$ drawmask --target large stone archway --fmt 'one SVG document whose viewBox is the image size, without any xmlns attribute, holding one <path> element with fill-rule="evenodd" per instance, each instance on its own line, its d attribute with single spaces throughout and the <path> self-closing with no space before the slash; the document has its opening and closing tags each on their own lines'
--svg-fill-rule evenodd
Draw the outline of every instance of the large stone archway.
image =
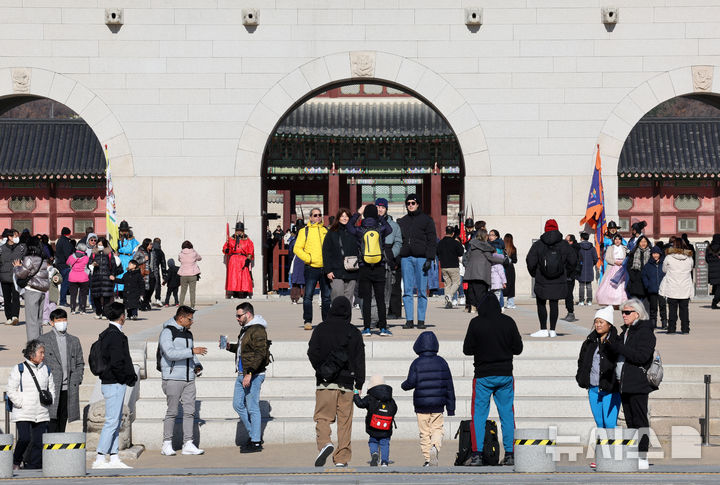
<svg viewBox="0 0 720 485">
<path fill-rule="evenodd" d="M 699 65 L 684 67 L 662 73 L 648 80 L 635 88 L 616 105 L 603 127 L 598 138 L 603 165 L 603 179 L 606 197 L 606 212 L 609 217 L 616 217 L 618 213 L 617 201 L 618 187 L 617 169 L 624 142 L 637 122 L 648 112 L 660 104 L 674 97 L 691 94 L 713 94 L 720 93 L 720 66 Z"/>
<path fill-rule="evenodd" d="M 94 132 L 103 147 L 107 144 L 110 160 L 112 164 L 113 175 L 130 177 L 134 175 L 133 159 L 127 137 L 119 121 L 106 104 L 92 91 L 78 82 L 62 74 L 39 68 L 25 67 L 0 68 L 0 99 L 13 96 L 36 96 L 51 99 L 67 106 L 81 116 Z"/>
</svg>

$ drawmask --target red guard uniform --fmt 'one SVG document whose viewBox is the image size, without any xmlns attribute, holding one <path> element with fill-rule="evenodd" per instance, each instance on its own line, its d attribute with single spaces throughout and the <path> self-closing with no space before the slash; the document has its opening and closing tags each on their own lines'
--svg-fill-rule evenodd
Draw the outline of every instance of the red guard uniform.
<svg viewBox="0 0 720 485">
<path fill-rule="evenodd" d="M 249 238 L 242 239 L 237 236 L 231 236 L 224 245 L 223 252 L 227 257 L 226 291 L 231 292 L 240 292 L 253 293 L 253 283 L 250 270 L 250 263 L 245 262 L 249 260 L 251 262 L 254 258 L 254 246 L 252 242 Z"/>
</svg>

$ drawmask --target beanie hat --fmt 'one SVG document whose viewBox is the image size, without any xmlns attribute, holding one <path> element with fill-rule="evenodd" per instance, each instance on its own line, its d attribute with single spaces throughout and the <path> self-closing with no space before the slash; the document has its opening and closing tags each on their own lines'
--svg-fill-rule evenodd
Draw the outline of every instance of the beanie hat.
<svg viewBox="0 0 720 485">
<path fill-rule="evenodd" d="M 417 194 L 413 193 L 412 194 L 408 194 L 405 199 L 405 200 L 406 205 L 408 201 L 418 201 Z"/>
<path fill-rule="evenodd" d="M 544 232 L 548 232 L 556 230 L 558 230 L 558 226 L 557 222 L 553 219 L 548 219 L 545 224 L 544 231 Z"/>
<path fill-rule="evenodd" d="M 599 309 L 595 314 L 594 319 L 600 318 L 606 321 L 611 325 L 613 325 L 613 317 L 614 311 L 612 306 L 608 306 Z"/>
<path fill-rule="evenodd" d="M 387 208 L 388 208 L 388 200 L 384 198 L 377 198 L 375 201 L 375 206 L 381 206 Z"/>
<path fill-rule="evenodd" d="M 368 218 L 372 218 L 376 219 L 378 218 L 378 214 L 377 207 L 373 204 L 368 204 L 365 208 L 363 212 L 363 217 L 367 219 Z"/>
<path fill-rule="evenodd" d="M 61 231 L 61 235 L 67 235 L 71 234 L 71 230 L 67 227 L 63 227 Z"/>
<path fill-rule="evenodd" d="M 656 253 L 661 255 L 662 256 L 664 252 L 662 248 L 658 245 L 656 245 L 652 248 L 651 253 L 652 254 Z"/>
<path fill-rule="evenodd" d="M 371 376 L 369 381 L 368 388 L 369 389 L 376 386 L 381 385 L 385 383 L 383 376 L 379 375 L 375 375 Z"/>
</svg>

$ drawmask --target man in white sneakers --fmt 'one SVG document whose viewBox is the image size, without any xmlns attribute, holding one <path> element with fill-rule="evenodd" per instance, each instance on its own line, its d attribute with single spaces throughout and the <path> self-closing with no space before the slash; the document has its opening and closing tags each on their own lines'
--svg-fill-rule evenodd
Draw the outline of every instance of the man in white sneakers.
<svg viewBox="0 0 720 485">
<path fill-rule="evenodd" d="M 195 378 L 203 369 L 196 355 L 205 355 L 208 350 L 204 347 L 195 347 L 193 337 L 190 329 L 193 323 L 195 310 L 182 304 L 177 310 L 175 316 L 164 323 L 159 338 L 159 347 L 158 362 L 162 375 L 162 389 L 167 398 L 167 409 L 163 429 L 164 436 L 161 455 L 172 456 L 176 454 L 172 445 L 173 432 L 178 409 L 178 404 L 182 404 L 183 412 L 183 440 L 182 455 L 202 455 L 205 451 L 198 448 L 193 442 L 193 431 L 196 403 L 196 393 Z"/>
</svg>

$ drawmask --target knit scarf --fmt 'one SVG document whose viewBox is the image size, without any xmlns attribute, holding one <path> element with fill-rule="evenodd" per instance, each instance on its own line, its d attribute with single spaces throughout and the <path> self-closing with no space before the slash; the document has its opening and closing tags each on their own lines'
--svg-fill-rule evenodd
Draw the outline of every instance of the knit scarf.
<svg viewBox="0 0 720 485">
<path fill-rule="evenodd" d="M 641 270 L 643 266 L 647 263 L 651 255 L 651 251 L 650 246 L 642 250 L 639 246 L 635 252 L 633 260 L 632 269 L 635 270 Z"/>
</svg>

